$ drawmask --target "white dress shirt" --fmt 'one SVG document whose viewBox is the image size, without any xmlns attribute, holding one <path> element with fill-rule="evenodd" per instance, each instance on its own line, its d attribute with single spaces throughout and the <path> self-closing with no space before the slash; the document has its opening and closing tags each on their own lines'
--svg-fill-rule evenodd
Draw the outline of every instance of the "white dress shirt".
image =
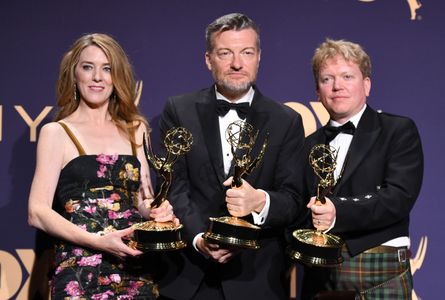
<svg viewBox="0 0 445 300">
<path fill-rule="evenodd" d="M 226 176 L 228 175 L 232 164 L 233 156 L 231 152 L 231 146 L 226 138 L 226 130 L 229 124 L 240 119 L 235 109 L 231 109 L 225 116 L 219 116 L 219 122 L 220 134 L 224 167 L 224 171 Z M 265 193 L 266 199 L 265 205 L 260 213 L 253 212 L 251 213 L 255 224 L 260 225 L 264 224 L 265 220 L 267 217 L 270 205 L 270 197 L 266 191 L 260 190 Z M 251 105 L 255 92 L 252 86 L 247 93 L 241 98 L 233 103 L 242 103 L 247 102 Z M 230 101 L 216 90 L 216 99 L 230 102 Z"/>
<path fill-rule="evenodd" d="M 224 169 L 225 176 L 228 176 L 232 164 L 233 156 L 231 150 L 231 146 L 226 138 L 226 130 L 230 123 L 241 120 L 237 114 L 236 110 L 232 109 L 224 116 L 219 116 L 220 140 L 221 140 Z M 269 194 L 265 191 L 260 189 L 256 189 L 264 192 L 266 198 L 264 206 L 260 213 L 253 212 L 251 213 L 253 218 L 254 224 L 259 225 L 263 225 L 268 215 L 269 210 L 270 206 L 270 198 Z M 251 105 L 255 92 L 252 86 L 247 93 L 241 98 L 235 102 L 231 103 L 242 103 L 246 102 Z M 218 100 L 222 100 L 232 102 L 217 91 L 215 86 L 216 97 Z M 197 238 L 201 237 L 203 233 L 201 233 L 194 237 L 193 244 L 196 250 L 198 250 L 196 246 Z"/>
</svg>

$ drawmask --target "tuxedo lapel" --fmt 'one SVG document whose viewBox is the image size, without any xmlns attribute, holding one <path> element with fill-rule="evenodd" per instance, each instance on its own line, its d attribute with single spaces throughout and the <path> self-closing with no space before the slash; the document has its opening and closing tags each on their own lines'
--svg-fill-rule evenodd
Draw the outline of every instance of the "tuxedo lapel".
<svg viewBox="0 0 445 300">
<path fill-rule="evenodd" d="M 254 132 L 255 134 L 258 130 L 258 135 L 254 146 L 251 152 L 252 160 L 256 158 L 259 153 L 264 142 L 268 134 L 273 134 L 267 131 L 266 126 L 269 120 L 269 115 L 265 106 L 265 102 L 261 94 L 255 86 L 255 94 L 251 104 L 251 106 L 248 116 L 247 114 L 246 122 L 253 126 Z M 254 170 L 252 174 L 249 178 L 251 179 L 250 182 L 252 184 L 259 174 L 258 170 L 260 169 L 261 163 L 260 161 L 260 165 L 256 171 Z M 266 148 L 266 154 L 267 152 L 267 146 Z"/>
<path fill-rule="evenodd" d="M 349 149 L 345 163 L 344 172 L 340 181 L 335 187 L 334 192 L 335 193 L 340 190 L 342 185 L 348 181 L 355 170 L 366 157 L 369 153 L 370 150 L 375 143 L 381 131 L 381 129 L 377 113 L 368 106 L 362 116 L 360 120 Z"/>
<path fill-rule="evenodd" d="M 263 97 L 259 91 L 255 87 L 255 93 L 246 121 L 254 127 L 254 129 L 259 131 L 259 138 L 266 135 L 266 133 L 263 129 L 265 126 L 269 118 L 267 111 L 264 106 L 264 101 Z"/>
<path fill-rule="evenodd" d="M 224 167 L 222 155 L 222 149 L 219 131 L 219 124 L 218 117 L 216 113 L 216 97 L 214 87 L 212 87 L 206 95 L 202 102 L 197 102 L 196 107 L 201 125 L 203 135 L 210 159 L 214 169 L 216 175 L 221 183 L 225 180 L 224 171 Z"/>
</svg>

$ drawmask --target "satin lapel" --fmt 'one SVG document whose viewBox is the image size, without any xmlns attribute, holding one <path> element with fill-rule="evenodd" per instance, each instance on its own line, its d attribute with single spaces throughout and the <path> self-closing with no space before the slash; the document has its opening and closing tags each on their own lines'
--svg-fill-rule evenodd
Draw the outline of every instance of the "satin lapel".
<svg viewBox="0 0 445 300">
<path fill-rule="evenodd" d="M 220 139 L 218 118 L 216 112 L 216 98 L 213 86 L 208 94 L 205 100 L 196 104 L 196 106 L 202 129 L 203 135 L 210 159 L 214 169 L 216 175 L 221 183 L 225 180 L 224 175 L 224 168 L 222 154 L 222 148 Z"/>
<path fill-rule="evenodd" d="M 267 131 L 267 124 L 269 120 L 269 115 L 266 108 L 264 107 L 264 103 L 263 97 L 259 91 L 255 87 L 255 93 L 248 116 L 247 115 L 246 121 L 253 126 L 255 132 L 258 131 L 258 135 L 255 144 L 251 153 L 252 159 L 256 158 L 266 138 L 267 134 L 271 135 L 272 133 Z M 252 178 L 256 178 L 259 173 L 258 171 L 261 167 L 261 161 L 257 169 L 253 171 L 251 176 L 248 177 Z M 267 146 L 265 152 L 267 155 Z M 253 179 L 252 184 L 255 179 Z"/>
<path fill-rule="evenodd" d="M 340 190 L 341 186 L 348 181 L 355 170 L 366 157 L 369 153 L 370 150 L 375 143 L 381 131 L 381 129 L 377 113 L 368 106 L 361 118 L 353 138 L 347 155 L 345 168 L 341 179 L 334 189 L 334 193 Z"/>
<path fill-rule="evenodd" d="M 259 134 L 258 139 L 262 137 L 264 138 L 267 133 L 264 129 L 269 119 L 269 115 L 267 109 L 264 104 L 266 103 L 263 98 L 260 92 L 255 87 L 255 93 L 254 97 L 252 101 L 251 107 L 247 116 L 246 121 L 253 126 L 255 130 L 259 130 Z"/>
</svg>

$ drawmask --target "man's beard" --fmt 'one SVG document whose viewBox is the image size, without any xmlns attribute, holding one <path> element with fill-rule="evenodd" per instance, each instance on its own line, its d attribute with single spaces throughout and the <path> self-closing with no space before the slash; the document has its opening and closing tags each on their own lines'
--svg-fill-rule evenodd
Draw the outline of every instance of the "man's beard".
<svg viewBox="0 0 445 300">
<path fill-rule="evenodd" d="M 233 95 L 240 95 L 244 94 L 249 90 L 251 86 L 255 84 L 255 82 L 253 81 L 248 81 L 239 83 L 235 83 L 225 80 L 219 80 L 216 82 L 217 86 L 224 90 L 224 91 Z"/>
</svg>

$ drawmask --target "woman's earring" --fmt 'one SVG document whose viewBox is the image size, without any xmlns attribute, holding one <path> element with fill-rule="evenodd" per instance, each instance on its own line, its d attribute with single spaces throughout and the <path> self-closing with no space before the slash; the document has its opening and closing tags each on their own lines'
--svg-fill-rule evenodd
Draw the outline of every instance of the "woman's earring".
<svg viewBox="0 0 445 300">
<path fill-rule="evenodd" d="M 74 100 L 77 101 L 78 101 L 77 87 L 75 83 L 74 85 Z"/>
</svg>

